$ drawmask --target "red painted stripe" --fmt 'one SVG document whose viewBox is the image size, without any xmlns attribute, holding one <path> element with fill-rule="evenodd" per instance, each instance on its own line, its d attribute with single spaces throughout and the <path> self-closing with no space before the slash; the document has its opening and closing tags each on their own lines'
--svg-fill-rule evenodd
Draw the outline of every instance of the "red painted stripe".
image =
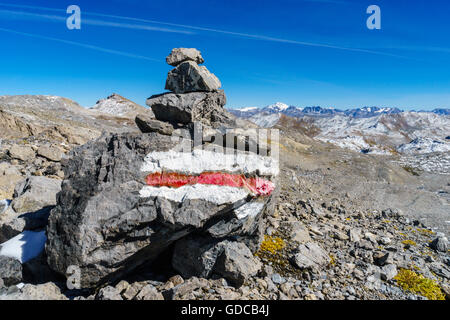
<svg viewBox="0 0 450 320">
<path fill-rule="evenodd" d="M 274 183 L 268 180 L 256 177 L 247 178 L 243 175 L 214 172 L 205 172 L 197 176 L 187 175 L 176 173 L 154 173 L 147 176 L 146 181 L 148 186 L 164 186 L 177 188 L 186 185 L 200 184 L 215 185 L 246 188 L 253 193 L 259 195 L 270 195 L 275 187 Z"/>
</svg>

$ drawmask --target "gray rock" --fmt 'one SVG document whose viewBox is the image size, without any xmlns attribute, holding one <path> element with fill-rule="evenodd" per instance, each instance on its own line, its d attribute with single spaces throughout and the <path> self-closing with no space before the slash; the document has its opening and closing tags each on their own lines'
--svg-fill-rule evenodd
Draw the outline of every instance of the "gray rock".
<svg viewBox="0 0 450 320">
<path fill-rule="evenodd" d="M 397 274 L 397 270 L 396 265 L 392 264 L 388 264 L 384 266 L 381 269 L 380 275 L 382 280 L 390 280 L 396 276 Z"/>
<path fill-rule="evenodd" d="M 0 300 L 69 300 L 66 296 L 62 294 L 58 286 L 51 282 L 37 285 L 25 284 L 21 289 L 15 292 L 9 293 L 5 295 L 0 295 Z"/>
<path fill-rule="evenodd" d="M 183 62 L 188 61 L 192 61 L 198 64 L 200 64 L 204 63 L 204 60 L 201 55 L 200 51 L 194 48 L 174 48 L 166 59 L 167 63 L 172 66 L 176 66 Z"/>
<path fill-rule="evenodd" d="M 185 295 L 201 287 L 203 285 L 202 284 L 197 277 L 192 277 L 183 283 L 176 286 L 162 293 L 165 299 L 168 300 L 178 300 L 184 296 Z"/>
<path fill-rule="evenodd" d="M 6 241 L 21 233 L 26 230 L 35 230 L 45 228 L 48 222 L 48 218 L 51 210 L 53 207 L 49 206 L 35 212 L 30 212 L 19 214 L 12 209 L 13 208 L 8 208 L 4 213 L 0 215 L 0 242 Z"/>
<path fill-rule="evenodd" d="M 209 92 L 218 90 L 221 86 L 221 82 L 214 74 L 210 73 L 205 66 L 198 66 L 195 62 L 189 61 L 180 63 L 175 69 L 169 71 L 166 82 L 165 89 L 177 93 L 183 93 L 199 91 L 205 91 Z"/>
<path fill-rule="evenodd" d="M 443 236 L 439 237 L 437 237 L 430 243 L 430 247 L 435 250 L 438 251 L 446 253 L 449 247 L 447 238 Z"/>
<path fill-rule="evenodd" d="M 289 222 L 289 226 L 291 231 L 289 235 L 291 240 L 295 241 L 301 244 L 304 243 L 310 242 L 312 240 L 309 234 L 309 231 L 304 224 L 298 221 L 292 221 L 294 222 Z"/>
<path fill-rule="evenodd" d="M 29 161 L 34 159 L 35 157 L 35 151 L 30 147 L 28 146 L 14 145 L 9 149 L 9 154 L 11 158 L 20 160 L 25 161 Z"/>
<path fill-rule="evenodd" d="M 195 237 L 178 241 L 175 247 L 172 262 L 174 269 L 178 271 L 183 277 L 188 278 L 194 276 L 205 278 L 209 277 L 213 274 L 218 274 L 234 285 L 238 287 L 250 276 L 255 275 L 261 267 L 261 263 L 256 259 L 245 244 L 228 240 L 219 242 L 215 242 L 206 237 Z"/>
<path fill-rule="evenodd" d="M 389 208 L 382 211 L 382 216 L 385 218 L 391 218 L 398 219 L 403 216 L 403 214 L 401 210 L 394 208 Z"/>
<path fill-rule="evenodd" d="M 276 284 L 282 284 L 286 282 L 286 279 L 282 277 L 277 273 L 276 273 L 271 276 L 271 278 L 272 282 Z"/>
<path fill-rule="evenodd" d="M 146 103 L 154 112 L 156 119 L 173 123 L 188 124 L 197 121 L 212 127 L 214 123 L 219 123 L 227 125 L 234 124 L 234 117 L 222 108 L 226 103 L 226 98 L 224 92 L 220 90 L 213 92 L 194 92 L 183 94 L 167 93 L 153 96 L 148 99 Z"/>
<path fill-rule="evenodd" d="M 52 161 L 58 162 L 61 161 L 62 156 L 63 154 L 60 149 L 56 148 L 57 147 L 45 146 L 40 146 L 37 151 L 37 154 L 40 156 Z"/>
<path fill-rule="evenodd" d="M 169 189 L 160 196 L 147 196 L 141 192 L 146 182 L 146 172 L 140 171 L 148 154 L 155 151 L 161 152 L 173 150 L 180 145 L 172 137 L 153 133 L 142 134 L 126 133 L 122 134 L 106 135 L 72 151 L 69 160 L 64 164 L 65 177 L 56 207 L 51 212 L 47 229 L 48 239 L 46 246 L 49 267 L 65 276 L 69 266 L 77 266 L 80 270 L 82 287 L 86 288 L 119 279 L 141 265 L 154 262 L 158 256 L 175 242 L 194 232 L 203 236 L 210 237 L 211 242 L 218 241 L 231 235 L 238 240 L 259 243 L 263 229 L 246 222 L 250 217 L 239 217 L 244 222 L 232 223 L 237 217 L 235 210 L 247 203 L 253 203 L 251 198 L 234 197 L 234 194 L 226 194 L 220 202 L 216 202 L 217 195 L 213 194 L 191 199 L 184 196 L 177 198 L 170 195 L 177 189 Z M 246 271 L 249 250 L 245 252 L 243 262 L 235 257 L 246 249 L 234 244 L 223 256 L 222 273 L 238 280 L 253 272 L 249 265 Z M 273 194 L 264 203 L 260 215 L 263 215 Z M 234 270 L 229 265 L 229 260 L 237 262 Z M 256 263 L 252 259 L 253 268 Z M 157 161 L 158 167 L 162 163 Z"/>
<path fill-rule="evenodd" d="M 17 260 L 9 257 L 4 256 L 0 256 L 0 278 L 3 279 L 4 286 L 11 286 L 19 283 L 23 281 L 22 272 L 22 267 L 21 263 Z"/>
<path fill-rule="evenodd" d="M 294 262 L 296 266 L 302 269 L 314 269 L 323 266 L 327 265 L 331 260 L 329 256 L 319 245 L 314 242 L 310 242 L 305 244 L 301 244 L 298 249 L 298 253 L 294 257 Z"/>
<path fill-rule="evenodd" d="M 348 231 L 348 234 L 350 241 L 355 242 L 359 242 L 361 239 L 361 230 L 354 228 L 353 228 Z"/>
<path fill-rule="evenodd" d="M 153 119 L 149 116 L 140 114 L 136 116 L 135 120 L 136 124 L 143 134 L 144 133 L 157 132 L 164 135 L 170 135 L 173 133 L 174 129 L 173 125 L 167 122 L 163 122 L 158 120 Z"/>
<path fill-rule="evenodd" d="M 157 290 L 153 285 L 149 284 L 145 286 L 144 286 L 136 296 L 134 299 L 137 300 L 164 300 L 164 299 L 163 295 L 159 292 Z"/>
<path fill-rule="evenodd" d="M 14 192 L 14 198 L 11 205 L 15 212 L 22 213 L 34 212 L 46 207 L 53 206 L 56 204 L 56 196 L 59 191 L 61 191 L 61 180 L 53 179 L 41 176 L 31 176 L 17 185 Z"/>
<path fill-rule="evenodd" d="M 206 237 L 187 237 L 177 241 L 174 249 L 174 253 L 172 259 L 172 267 L 176 270 L 185 278 L 189 278 L 195 276 L 205 278 L 211 276 L 218 257 L 223 252 L 224 246 L 219 241 L 213 241 Z"/>
<path fill-rule="evenodd" d="M 374 252 L 373 255 L 372 254 L 374 264 L 378 266 L 383 266 L 387 264 L 392 264 L 393 260 L 393 254 L 388 252 Z"/>
<path fill-rule="evenodd" d="M 95 299 L 100 300 L 123 300 L 123 299 L 120 294 L 119 290 L 111 286 L 107 286 L 105 287 L 100 289 L 95 298 Z"/>
<path fill-rule="evenodd" d="M 261 262 L 253 256 L 252 252 L 243 243 L 228 241 L 223 242 L 224 250 L 218 259 L 214 270 L 235 286 L 239 287 L 244 283 L 246 279 L 257 274 L 262 266 Z"/>
</svg>

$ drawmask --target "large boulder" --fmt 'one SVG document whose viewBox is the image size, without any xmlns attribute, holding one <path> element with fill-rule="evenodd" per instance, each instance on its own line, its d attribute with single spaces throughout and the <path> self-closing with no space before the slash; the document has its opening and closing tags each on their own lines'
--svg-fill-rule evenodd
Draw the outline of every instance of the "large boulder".
<svg viewBox="0 0 450 320">
<path fill-rule="evenodd" d="M 184 93 L 196 91 L 209 91 L 207 92 L 218 90 L 221 86 L 221 81 L 204 66 L 198 66 L 197 63 L 191 61 L 187 61 L 181 63 L 174 69 L 169 72 L 167 77 L 165 89 L 177 93 Z"/>
<path fill-rule="evenodd" d="M 173 48 L 169 56 L 167 56 L 166 61 L 169 65 L 174 66 L 176 66 L 183 62 L 188 61 L 192 61 L 198 64 L 203 64 L 204 60 L 201 55 L 200 51 L 194 48 Z"/>
<path fill-rule="evenodd" d="M 207 125 L 211 125 L 216 123 L 232 125 L 234 118 L 232 115 L 225 111 L 223 107 L 226 103 L 226 97 L 224 91 L 220 90 L 213 92 L 194 92 L 183 94 L 168 93 L 152 96 L 147 100 L 147 104 L 153 111 L 158 120 L 174 123 L 187 124 L 197 121 L 201 122 Z"/>
<path fill-rule="evenodd" d="M 79 269 L 81 287 L 87 288 L 119 279 L 139 266 L 156 260 L 158 256 L 175 242 L 193 233 L 206 237 L 212 242 L 222 241 L 230 237 L 245 244 L 253 250 L 257 248 L 262 234 L 261 217 L 271 202 L 275 185 L 273 181 L 278 173 L 278 163 L 274 159 L 244 152 L 232 154 L 200 149 L 185 151 L 185 146 L 192 147 L 192 140 L 180 141 L 172 137 L 155 133 L 138 134 L 126 133 L 103 136 L 72 151 L 64 167 L 65 177 L 56 207 L 51 213 L 47 230 L 48 238 L 46 249 L 49 266 L 60 274 L 67 275 L 68 268 Z M 224 272 L 231 274 L 248 274 L 244 271 L 232 269 L 224 266 Z"/>
<path fill-rule="evenodd" d="M 56 195 L 61 189 L 61 181 L 57 179 L 53 179 L 41 176 L 31 176 L 24 180 L 15 187 L 14 198 L 11 204 L 12 208 L 18 213 L 24 213 L 33 212 L 49 206 L 54 206 L 56 203 Z"/>
</svg>

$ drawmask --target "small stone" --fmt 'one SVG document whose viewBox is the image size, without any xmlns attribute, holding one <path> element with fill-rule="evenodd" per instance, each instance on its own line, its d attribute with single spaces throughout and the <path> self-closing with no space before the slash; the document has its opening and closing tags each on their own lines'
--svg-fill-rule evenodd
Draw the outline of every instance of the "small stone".
<svg viewBox="0 0 450 320">
<path fill-rule="evenodd" d="M 119 293 L 123 293 L 130 285 L 127 281 L 123 280 L 119 282 L 115 287 L 119 292 Z"/>
<path fill-rule="evenodd" d="M 382 252 L 375 252 L 373 255 L 373 260 L 375 265 L 380 266 L 384 266 L 385 264 L 389 264 L 393 262 L 393 257 L 391 253 L 387 252 L 388 253 Z"/>
<path fill-rule="evenodd" d="M 361 233 L 359 229 L 358 229 L 353 228 L 348 231 L 348 234 L 350 241 L 355 242 L 357 242 L 361 240 Z"/>
<path fill-rule="evenodd" d="M 99 291 L 96 296 L 96 299 L 101 300 L 123 300 L 123 299 L 120 294 L 119 290 L 111 286 L 107 286 L 99 290 Z"/>
<path fill-rule="evenodd" d="M 448 244 L 448 239 L 444 236 L 439 236 L 433 240 L 430 244 L 430 247 L 435 250 L 438 251 L 446 253 L 449 247 Z"/>
<path fill-rule="evenodd" d="M 327 265 L 331 260 L 329 256 L 320 246 L 313 242 L 310 242 L 305 244 L 300 245 L 298 249 L 298 253 L 294 257 L 294 261 L 297 266 L 302 269 L 307 268 L 316 268 Z"/>
<path fill-rule="evenodd" d="M 164 299 L 163 295 L 159 292 L 158 291 L 153 285 L 149 284 L 145 286 L 144 286 L 135 298 L 137 300 L 164 300 Z"/>
<path fill-rule="evenodd" d="M 172 276 L 168 281 L 172 282 L 176 287 L 178 285 L 184 283 L 184 278 L 179 275 L 174 275 L 176 276 Z"/>
<path fill-rule="evenodd" d="M 381 244 L 386 245 L 390 244 L 391 243 L 391 239 L 388 237 L 381 237 L 379 241 Z"/>
<path fill-rule="evenodd" d="M 271 278 L 272 282 L 276 284 L 281 284 L 286 282 L 286 280 L 277 273 L 276 273 L 271 276 Z"/>
<path fill-rule="evenodd" d="M 377 244 L 377 236 L 375 234 L 368 232 L 367 231 L 364 235 L 364 239 L 365 239 L 372 242 L 372 243 Z"/>
<path fill-rule="evenodd" d="M 387 264 L 381 268 L 381 274 L 380 272 L 381 278 L 381 279 L 386 281 L 390 280 L 396 276 L 397 274 L 397 269 L 395 265 L 393 264 Z"/>
</svg>

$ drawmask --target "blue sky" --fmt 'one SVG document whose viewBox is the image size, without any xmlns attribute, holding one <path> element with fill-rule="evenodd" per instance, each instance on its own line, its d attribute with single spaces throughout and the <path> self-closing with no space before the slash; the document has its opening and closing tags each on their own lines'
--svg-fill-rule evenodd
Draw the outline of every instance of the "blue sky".
<svg viewBox="0 0 450 320">
<path fill-rule="evenodd" d="M 48 94 L 69 97 L 84 106 L 92 106 L 98 100 L 116 92 L 143 105 L 150 95 L 164 92 L 165 78 L 171 67 L 165 63 L 165 58 L 173 47 L 195 47 L 202 51 L 206 67 L 220 78 L 228 98 L 228 107 L 264 106 L 279 101 L 298 106 L 320 105 L 326 107 L 346 108 L 377 105 L 414 109 L 450 108 L 450 3 L 445 0 L 281 0 L 277 1 L 257 0 L 161 1 L 157 0 L 61 1 L 0 1 L 0 32 L 2 49 L 0 55 L 0 95 L 29 94 Z M 369 30 L 366 26 L 366 7 L 376 3 L 381 9 L 381 30 Z M 73 3 L 81 8 L 82 20 L 81 30 L 66 29 L 67 7 Z"/>
</svg>

